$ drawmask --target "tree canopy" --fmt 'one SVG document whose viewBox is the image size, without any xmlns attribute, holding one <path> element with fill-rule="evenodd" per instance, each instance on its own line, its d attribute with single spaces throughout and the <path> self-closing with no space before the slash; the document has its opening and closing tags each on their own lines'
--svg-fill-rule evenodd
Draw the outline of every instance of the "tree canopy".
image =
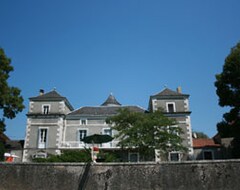
<svg viewBox="0 0 240 190">
<path fill-rule="evenodd" d="M 216 80 L 215 85 L 217 89 L 216 92 L 219 97 L 219 105 L 223 107 L 224 106 L 229 106 L 235 108 L 240 108 L 240 43 L 239 43 L 234 47 L 232 48 L 230 53 L 225 60 L 225 64 L 223 65 L 223 69 L 222 73 L 216 75 Z"/>
<path fill-rule="evenodd" d="M 240 149 L 239 145 L 240 137 L 240 42 L 234 47 L 232 48 L 230 54 L 226 57 L 222 73 L 216 75 L 216 80 L 215 84 L 216 88 L 216 92 L 219 98 L 219 105 L 222 107 L 227 106 L 231 110 L 223 115 L 223 120 L 217 124 L 217 129 L 221 137 L 235 137 L 232 143 L 233 149 L 233 153 L 237 155 L 234 157 L 240 157 Z"/>
<path fill-rule="evenodd" d="M 11 119 L 15 118 L 17 113 L 21 112 L 24 108 L 23 101 L 23 97 L 20 95 L 21 91 L 19 88 L 10 86 L 8 83 L 8 80 L 10 76 L 10 71 L 11 73 L 14 69 L 12 65 L 11 67 L 11 60 L 5 54 L 4 50 L 0 47 L 0 115 L 1 113 L 0 120 L 0 133 L 1 133 L 5 131 L 5 118 Z"/>
<path fill-rule="evenodd" d="M 219 98 L 219 105 L 223 107 L 226 106 L 230 107 L 230 111 L 224 114 L 223 117 L 223 121 L 219 123 L 218 122 L 217 128 L 218 126 L 218 130 L 222 136 L 230 136 L 235 134 L 236 133 L 232 131 L 235 127 L 232 126 L 238 125 L 239 120 L 240 102 L 240 43 L 239 43 L 234 47 L 232 48 L 230 54 L 226 57 L 222 73 L 216 75 L 216 80 L 215 84 L 216 88 L 216 92 Z"/>
<path fill-rule="evenodd" d="M 182 145 L 182 139 L 180 135 L 183 131 L 175 124 L 177 124 L 175 120 L 165 117 L 161 111 L 157 111 L 152 113 L 146 113 L 132 112 L 127 109 L 120 109 L 118 114 L 114 116 L 110 117 L 106 120 L 108 123 L 113 125 L 113 129 L 119 132 L 115 136 L 119 141 L 119 146 L 126 148 L 136 148 L 141 153 L 146 155 L 153 152 L 155 148 L 158 149 L 163 153 L 180 150 L 186 150 Z"/>
</svg>

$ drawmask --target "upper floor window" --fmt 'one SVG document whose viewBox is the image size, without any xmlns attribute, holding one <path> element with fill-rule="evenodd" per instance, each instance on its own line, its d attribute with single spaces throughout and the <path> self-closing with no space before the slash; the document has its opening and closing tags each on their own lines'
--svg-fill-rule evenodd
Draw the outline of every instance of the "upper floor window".
<svg viewBox="0 0 240 190">
<path fill-rule="evenodd" d="M 45 114 L 49 114 L 50 110 L 50 105 L 43 105 L 42 108 L 42 113 Z"/>
<path fill-rule="evenodd" d="M 79 141 L 82 141 L 83 138 L 87 136 L 87 129 L 79 129 L 78 133 L 79 135 Z"/>
<path fill-rule="evenodd" d="M 176 112 L 175 105 L 175 103 L 173 102 L 169 102 L 171 103 L 166 103 L 167 112 L 171 112 L 169 113 L 173 112 Z"/>
<path fill-rule="evenodd" d="M 104 128 L 103 130 L 103 134 L 106 135 L 112 136 L 112 129 L 108 128 Z"/>
<path fill-rule="evenodd" d="M 87 119 L 81 119 L 80 122 L 81 125 L 87 125 Z"/>
<path fill-rule="evenodd" d="M 40 128 L 39 131 L 38 144 L 38 148 L 46 148 L 47 142 L 48 129 L 46 128 Z"/>
</svg>

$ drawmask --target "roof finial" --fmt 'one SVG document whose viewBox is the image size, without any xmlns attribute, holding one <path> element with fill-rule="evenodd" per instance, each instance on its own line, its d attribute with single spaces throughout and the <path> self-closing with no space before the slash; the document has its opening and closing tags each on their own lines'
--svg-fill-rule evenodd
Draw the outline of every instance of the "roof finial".
<svg viewBox="0 0 240 190">
<path fill-rule="evenodd" d="M 56 87 L 54 87 L 53 90 L 56 91 Z"/>
<path fill-rule="evenodd" d="M 165 83 L 164 88 L 167 88 L 167 85 Z"/>
</svg>

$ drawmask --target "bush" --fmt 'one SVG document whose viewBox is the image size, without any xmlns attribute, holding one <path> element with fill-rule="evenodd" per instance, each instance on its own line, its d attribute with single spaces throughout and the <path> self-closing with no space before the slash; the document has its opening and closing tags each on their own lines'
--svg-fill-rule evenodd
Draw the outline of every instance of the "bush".
<svg viewBox="0 0 240 190">
<path fill-rule="evenodd" d="M 91 153 L 89 149 L 84 149 L 86 150 L 64 150 L 61 155 L 49 155 L 48 158 L 33 158 L 33 161 L 36 162 L 90 162 L 91 160 Z"/>
<path fill-rule="evenodd" d="M 102 162 L 118 162 L 120 161 L 120 157 L 117 153 L 111 152 L 112 153 L 108 152 L 100 151 L 100 153 L 96 156 L 98 157 L 97 161 Z"/>
<path fill-rule="evenodd" d="M 64 150 L 61 155 L 49 155 L 48 158 L 32 158 L 33 162 L 91 162 L 91 149 L 86 149 L 84 150 Z M 121 160 L 119 154 L 115 152 L 105 152 L 101 150 L 100 149 L 100 153 L 97 156 L 97 162 L 118 162 Z"/>
</svg>

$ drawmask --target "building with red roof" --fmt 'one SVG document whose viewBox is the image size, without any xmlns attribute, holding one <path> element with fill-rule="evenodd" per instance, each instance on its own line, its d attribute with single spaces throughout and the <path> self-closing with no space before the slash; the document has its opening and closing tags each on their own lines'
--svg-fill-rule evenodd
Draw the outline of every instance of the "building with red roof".
<svg viewBox="0 0 240 190">
<path fill-rule="evenodd" d="M 194 158 L 197 160 L 206 160 L 221 159 L 222 155 L 221 154 L 221 146 L 220 144 L 216 144 L 213 139 L 196 138 L 194 139 L 193 140 Z"/>
</svg>

